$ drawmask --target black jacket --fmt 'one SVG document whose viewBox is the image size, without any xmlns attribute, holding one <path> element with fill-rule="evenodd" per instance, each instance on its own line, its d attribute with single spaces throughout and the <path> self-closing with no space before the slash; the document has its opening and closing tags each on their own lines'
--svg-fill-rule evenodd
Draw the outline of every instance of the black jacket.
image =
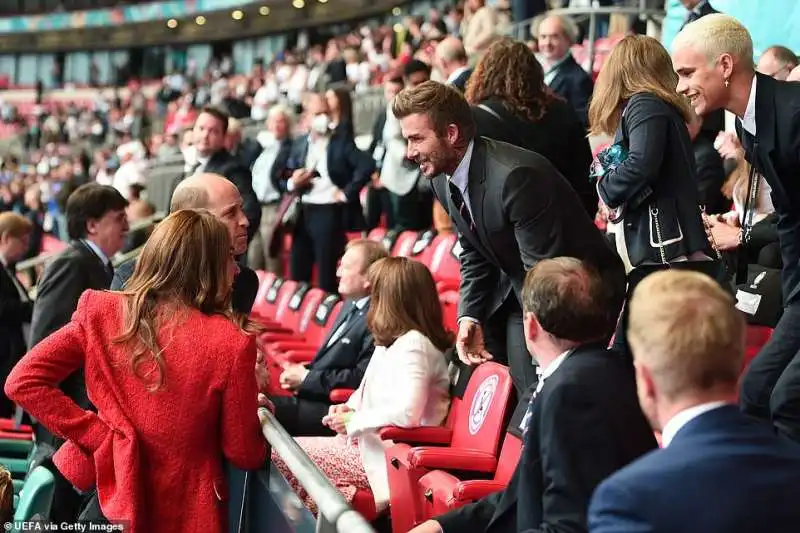
<svg viewBox="0 0 800 533">
<path fill-rule="evenodd" d="M 13 264 L 8 270 L 0 263 L 0 379 L 5 380 L 13 367 L 26 352 L 27 348 L 22 329 L 23 323 L 29 323 L 32 317 L 33 303 L 31 299 L 23 300 L 10 274 L 14 273 Z M 13 405 L 3 393 L 0 397 L 0 416 L 9 418 L 13 413 Z"/>
<path fill-rule="evenodd" d="M 624 234 L 631 265 L 637 266 L 644 262 L 661 263 L 661 242 L 667 261 L 696 252 L 704 252 L 710 257 L 714 256 L 702 221 L 698 195 L 697 175 L 692 144 L 683 118 L 676 109 L 652 94 L 638 93 L 629 100 L 617 131 L 616 140 L 628 146 L 628 157 L 617 168 L 607 174 L 598 184 L 598 192 L 604 203 L 613 209 L 624 205 Z"/>
<path fill-rule="evenodd" d="M 593 89 L 593 81 L 587 72 L 576 62 L 571 54 L 558 68 L 557 73 L 549 85 L 553 90 L 567 100 L 572 106 L 584 127 L 584 130 L 588 129 L 588 115 L 589 101 L 591 97 Z"/>
<path fill-rule="evenodd" d="M 656 447 L 654 435 L 643 415 L 638 402 L 633 367 L 628 358 L 597 345 L 586 345 L 576 349 L 545 382 L 542 389 L 533 401 L 521 456 L 514 474 L 506 489 L 436 518 L 445 533 L 552 532 L 574 533 L 587 532 L 587 512 L 590 499 L 596 486 L 610 475 Z"/>
<path fill-rule="evenodd" d="M 243 200 L 243 209 L 249 223 L 248 232 L 248 242 L 259 228 L 261 213 L 260 205 L 252 187 L 252 178 L 249 167 L 239 158 L 224 150 L 220 150 L 211 157 L 204 168 L 204 172 L 217 174 L 223 176 L 236 185 Z"/>
</svg>

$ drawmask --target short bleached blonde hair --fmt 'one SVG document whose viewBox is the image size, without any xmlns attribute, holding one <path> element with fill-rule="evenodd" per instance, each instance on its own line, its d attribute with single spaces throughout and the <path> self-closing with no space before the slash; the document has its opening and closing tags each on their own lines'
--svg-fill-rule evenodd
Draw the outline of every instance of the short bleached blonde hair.
<svg viewBox="0 0 800 533">
<path fill-rule="evenodd" d="M 745 339 L 745 324 L 741 313 L 735 308 L 733 298 L 712 279 L 700 273 L 676 270 L 669 270 L 650 275 L 637 286 L 630 302 L 630 315 L 628 327 L 628 339 L 636 362 L 650 371 L 658 391 L 668 399 L 673 400 L 685 395 L 723 389 L 735 391 L 743 363 Z"/>
<path fill-rule="evenodd" d="M 673 52 L 681 48 L 689 47 L 705 54 L 709 62 L 713 64 L 722 54 L 730 54 L 743 68 L 754 69 L 753 46 L 752 39 L 747 29 L 736 18 L 723 14 L 710 14 L 686 25 L 674 39 L 672 45 Z"/>
</svg>

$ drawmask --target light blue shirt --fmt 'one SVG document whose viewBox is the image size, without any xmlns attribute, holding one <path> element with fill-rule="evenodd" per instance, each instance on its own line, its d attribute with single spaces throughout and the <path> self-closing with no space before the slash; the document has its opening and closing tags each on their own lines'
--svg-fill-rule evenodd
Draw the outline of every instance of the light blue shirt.
<svg viewBox="0 0 800 533">
<path fill-rule="evenodd" d="M 472 209 L 469 198 L 468 188 L 469 178 L 469 170 L 474 148 L 474 141 L 470 141 L 470 142 L 463 158 L 452 175 L 448 177 L 448 180 L 458 188 L 462 195 L 468 211 L 474 222 L 474 219 Z"/>
<path fill-rule="evenodd" d="M 104 266 L 109 264 L 109 258 L 105 254 L 95 243 L 90 240 L 86 239 L 82 239 L 82 242 L 88 246 L 95 254 L 101 261 Z"/>
</svg>

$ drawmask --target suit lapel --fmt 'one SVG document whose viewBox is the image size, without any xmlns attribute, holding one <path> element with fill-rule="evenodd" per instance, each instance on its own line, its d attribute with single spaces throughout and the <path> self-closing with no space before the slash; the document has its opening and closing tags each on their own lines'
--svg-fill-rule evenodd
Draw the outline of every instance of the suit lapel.
<svg viewBox="0 0 800 533">
<path fill-rule="evenodd" d="M 756 126 L 756 134 L 754 138 L 750 136 L 754 143 L 753 154 L 756 158 L 755 165 L 765 177 L 778 198 L 788 198 L 787 193 L 774 167 L 772 160 L 772 154 L 775 148 L 775 132 L 776 128 L 775 103 L 775 81 L 771 78 L 757 73 L 755 110 Z"/>
<path fill-rule="evenodd" d="M 90 264 L 94 269 L 95 273 L 99 278 L 101 274 L 106 281 L 106 288 L 110 287 L 112 281 L 113 275 L 110 274 L 99 256 L 87 245 L 81 240 L 76 240 L 71 243 L 84 257 L 88 259 Z"/>
<path fill-rule="evenodd" d="M 470 232 L 473 237 L 473 242 L 484 256 L 492 259 L 496 265 L 500 263 L 490 244 L 485 245 L 482 243 L 491 243 L 490 237 L 486 229 L 484 213 L 484 208 L 486 192 L 486 175 L 488 171 L 487 164 L 487 145 L 479 136 L 474 142 L 474 147 L 469 169 L 468 189 L 470 206 L 475 226 L 475 232 Z"/>
<path fill-rule="evenodd" d="M 321 347 L 316 359 L 320 358 L 331 348 L 337 344 L 329 345 L 331 339 L 335 333 L 343 324 L 344 320 L 352 306 L 356 304 L 352 301 L 349 306 L 342 309 L 333 327 L 328 332 Z M 343 338 L 350 329 L 352 329 L 354 321 L 352 319 L 339 336 L 339 339 Z M 369 305 L 369 300 L 363 308 L 356 312 L 356 317 L 361 317 L 367 312 Z"/>
</svg>

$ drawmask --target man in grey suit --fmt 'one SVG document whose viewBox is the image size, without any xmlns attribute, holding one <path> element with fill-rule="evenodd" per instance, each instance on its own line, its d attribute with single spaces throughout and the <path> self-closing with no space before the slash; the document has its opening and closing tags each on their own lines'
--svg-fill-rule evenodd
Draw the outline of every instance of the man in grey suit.
<svg viewBox="0 0 800 533">
<path fill-rule="evenodd" d="M 563 256 L 575 257 L 593 265 L 609 283 L 624 287 L 625 279 L 622 263 L 616 254 L 605 242 L 584 209 L 576 192 L 547 159 L 535 153 L 504 143 L 476 136 L 470 106 L 457 89 L 435 82 L 427 82 L 401 92 L 394 101 L 393 112 L 401 122 L 402 132 L 408 143 L 408 157 L 420 165 L 422 174 L 431 180 L 434 194 L 450 216 L 459 233 L 461 274 L 458 332 L 456 345 L 459 358 L 466 364 L 475 365 L 492 358 L 502 360 L 506 357 L 518 395 L 537 380 L 524 341 L 520 294 L 526 272 L 542 259 Z M 620 309 L 608 309 L 616 316 Z"/>
</svg>

